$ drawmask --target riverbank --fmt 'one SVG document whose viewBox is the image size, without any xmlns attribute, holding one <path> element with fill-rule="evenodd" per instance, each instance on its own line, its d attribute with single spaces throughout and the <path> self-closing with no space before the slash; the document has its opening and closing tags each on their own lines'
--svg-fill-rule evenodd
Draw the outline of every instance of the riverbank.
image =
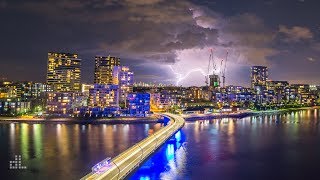
<svg viewBox="0 0 320 180">
<path fill-rule="evenodd" d="M 295 108 L 291 108 L 275 110 L 256 111 L 243 111 L 231 113 L 222 113 L 204 114 L 198 114 L 186 115 L 182 115 L 183 119 L 184 117 L 186 121 L 192 121 L 208 119 L 230 118 L 242 118 L 250 116 L 265 115 L 270 114 L 274 114 L 287 112 L 291 112 L 303 110 L 318 109 L 320 109 L 320 106 L 316 106 L 312 107 L 307 107 Z"/>
<path fill-rule="evenodd" d="M 0 117 L 0 123 L 31 123 L 35 124 L 40 123 L 55 123 L 78 124 L 137 124 L 160 123 L 164 123 L 163 119 L 156 115 L 153 115 L 149 117 L 120 117 L 110 118 L 98 119 L 92 118 L 88 119 L 68 118 L 52 118 L 48 119 L 42 118 L 32 118 L 10 117 Z M 273 114 L 289 112 L 297 111 L 302 110 L 316 109 L 320 109 L 320 106 L 316 106 L 312 107 L 291 108 L 275 110 L 255 111 L 243 111 L 231 113 L 220 113 L 204 114 L 200 114 L 180 115 L 187 121 L 192 121 L 209 119 L 230 118 L 242 118 L 250 116 L 256 116 L 269 114 Z"/>
<path fill-rule="evenodd" d="M 273 113 L 285 112 L 289 112 L 303 110 L 318 109 L 320 109 L 320 106 L 312 106 L 314 107 L 309 107 L 293 108 L 289 108 L 276 110 L 272 110 L 258 111 L 252 111 L 257 114 L 262 114 L 260 113 L 264 114 Z"/>
<path fill-rule="evenodd" d="M 157 116 L 153 115 L 154 116 L 146 117 L 118 117 L 114 118 L 94 119 L 95 118 L 87 119 L 66 118 L 52 118 L 48 119 L 42 118 L 28 118 L 28 119 L 20 117 L 0 117 L 0 123 L 31 123 L 35 124 L 48 123 L 55 123 L 76 124 L 137 124 L 142 123 L 140 124 L 157 123 L 162 123 L 165 121 Z"/>
</svg>

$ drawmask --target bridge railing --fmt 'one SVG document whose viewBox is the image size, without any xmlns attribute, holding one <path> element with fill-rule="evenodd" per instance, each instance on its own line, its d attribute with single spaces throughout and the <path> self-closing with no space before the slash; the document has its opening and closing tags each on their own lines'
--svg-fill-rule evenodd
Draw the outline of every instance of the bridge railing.
<svg viewBox="0 0 320 180">
<path fill-rule="evenodd" d="M 134 170 L 147 158 L 165 142 L 169 138 L 184 125 L 184 119 L 180 116 L 168 113 L 164 113 L 163 116 L 170 119 L 169 123 L 158 131 L 152 134 L 138 143 L 134 145 L 125 151 L 114 158 L 110 160 L 110 165 L 105 171 L 101 172 L 92 172 L 80 179 L 85 179 L 89 180 L 94 179 L 105 179 L 110 180 L 123 179 L 130 173 Z"/>
</svg>

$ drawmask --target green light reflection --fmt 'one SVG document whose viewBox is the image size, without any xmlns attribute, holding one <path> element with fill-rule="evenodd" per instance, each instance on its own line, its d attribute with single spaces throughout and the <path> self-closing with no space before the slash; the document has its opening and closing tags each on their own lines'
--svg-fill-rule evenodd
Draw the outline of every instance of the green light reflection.
<svg viewBox="0 0 320 180">
<path fill-rule="evenodd" d="M 29 159 L 29 138 L 28 129 L 29 125 L 24 123 L 22 123 L 21 126 L 21 134 L 20 138 L 21 142 L 21 147 L 20 145 L 21 151 L 22 159 Z"/>
<path fill-rule="evenodd" d="M 36 158 L 41 158 L 43 154 L 41 153 L 43 152 L 42 149 L 43 146 L 42 141 L 42 125 L 40 124 L 33 124 L 33 136 L 34 142 L 33 144 Z"/>
</svg>

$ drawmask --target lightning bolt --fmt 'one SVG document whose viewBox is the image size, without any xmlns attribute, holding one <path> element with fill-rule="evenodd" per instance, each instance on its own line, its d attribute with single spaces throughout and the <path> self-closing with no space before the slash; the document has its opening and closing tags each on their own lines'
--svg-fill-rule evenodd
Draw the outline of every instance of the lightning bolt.
<svg viewBox="0 0 320 180">
<path fill-rule="evenodd" d="M 170 64 L 169 67 L 176 76 L 176 85 L 177 85 L 183 80 L 187 78 L 191 73 L 196 72 L 200 72 L 203 76 L 207 76 L 209 74 L 207 74 L 202 70 L 204 69 L 199 68 L 195 68 L 190 70 L 185 74 L 184 75 L 175 71 Z"/>
</svg>

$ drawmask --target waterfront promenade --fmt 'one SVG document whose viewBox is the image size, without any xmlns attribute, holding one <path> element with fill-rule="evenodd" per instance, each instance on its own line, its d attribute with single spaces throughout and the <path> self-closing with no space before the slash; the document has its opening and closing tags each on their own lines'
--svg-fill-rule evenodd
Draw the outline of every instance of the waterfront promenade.
<svg viewBox="0 0 320 180">
<path fill-rule="evenodd" d="M 111 159 L 108 164 L 103 166 L 98 171 L 92 172 L 83 177 L 82 180 L 100 179 L 113 180 L 119 179 L 123 179 L 129 175 L 133 171 L 145 160 L 155 151 L 168 139 L 175 134 L 178 130 L 182 128 L 185 122 L 181 116 L 168 113 L 164 113 L 162 116 L 170 120 L 167 125 L 155 133 L 146 138 L 125 151 L 114 158 Z"/>
<path fill-rule="evenodd" d="M 192 121 L 208 119 L 227 118 L 243 118 L 249 116 L 255 116 L 269 114 L 274 114 L 287 112 L 303 110 L 318 109 L 320 109 L 320 106 L 313 106 L 315 107 L 311 107 L 291 108 L 274 110 L 252 111 L 251 110 L 249 111 L 247 110 L 234 112 L 226 113 L 220 113 L 200 114 L 185 114 L 181 116 L 186 120 L 184 121 Z"/>
<path fill-rule="evenodd" d="M 161 123 L 165 122 L 156 114 L 146 117 L 123 117 L 101 118 L 85 118 L 87 119 L 71 117 L 67 118 L 38 118 L 30 116 L 12 117 L 0 117 L 0 122 L 19 123 L 55 123 L 78 124 L 137 124 L 142 123 L 140 124 L 155 123 Z M 243 118 L 248 116 L 252 116 L 268 114 L 272 114 L 286 112 L 314 109 L 320 109 L 320 106 L 314 106 L 312 107 L 290 108 L 285 109 L 271 110 L 256 111 L 250 110 L 243 110 L 234 112 L 224 113 L 219 113 L 197 114 L 180 114 L 186 121 L 190 121 L 207 119 L 228 118 Z"/>
</svg>

